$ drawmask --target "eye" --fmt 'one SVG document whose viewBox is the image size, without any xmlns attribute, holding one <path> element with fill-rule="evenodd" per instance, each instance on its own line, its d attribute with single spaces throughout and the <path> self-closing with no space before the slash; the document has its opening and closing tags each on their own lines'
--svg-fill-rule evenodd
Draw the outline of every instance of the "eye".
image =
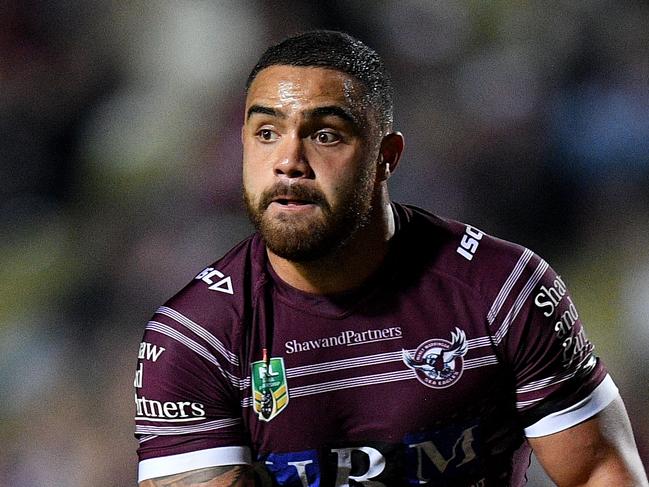
<svg viewBox="0 0 649 487">
<path fill-rule="evenodd" d="M 265 142 L 270 142 L 276 140 L 277 140 L 278 136 L 277 133 L 270 129 L 266 128 L 262 129 L 260 129 L 256 134 L 257 137 L 261 140 Z"/>
<path fill-rule="evenodd" d="M 334 132 L 322 130 L 314 134 L 313 139 L 318 143 L 324 145 L 330 145 L 340 141 L 341 137 Z"/>
</svg>

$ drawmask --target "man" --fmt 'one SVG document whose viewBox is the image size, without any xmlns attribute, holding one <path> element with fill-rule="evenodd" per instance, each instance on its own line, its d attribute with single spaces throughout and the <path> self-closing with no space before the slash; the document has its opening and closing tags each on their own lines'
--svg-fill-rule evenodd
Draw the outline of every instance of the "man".
<svg viewBox="0 0 649 487">
<path fill-rule="evenodd" d="M 136 435 L 140 443 L 140 486 L 288 485 L 292 486 L 523 485 L 532 447 L 557 485 L 647 485 L 619 393 L 585 336 L 576 309 L 563 280 L 542 259 L 525 248 L 490 237 L 475 228 L 390 201 L 386 183 L 399 161 L 404 145 L 402 134 L 393 131 L 391 86 L 381 60 L 373 50 L 343 33 L 316 31 L 293 37 L 267 50 L 249 77 L 242 135 L 244 194 L 247 210 L 257 232 L 196 276 L 192 283 L 155 312 L 144 333 L 136 375 Z"/>
</svg>

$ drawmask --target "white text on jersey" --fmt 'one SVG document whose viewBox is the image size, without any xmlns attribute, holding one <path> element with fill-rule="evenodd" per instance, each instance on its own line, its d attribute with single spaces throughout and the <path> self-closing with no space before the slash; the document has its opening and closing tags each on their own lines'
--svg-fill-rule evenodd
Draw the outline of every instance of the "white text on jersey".
<svg viewBox="0 0 649 487">
<path fill-rule="evenodd" d="M 142 359 L 149 360 L 155 362 L 157 361 L 161 354 L 165 351 L 165 347 L 160 347 L 156 345 L 145 342 L 141 342 L 138 354 L 138 359 Z"/>
<path fill-rule="evenodd" d="M 194 279 L 201 280 L 207 284 L 210 285 L 208 289 L 221 292 L 228 294 L 234 294 L 232 283 L 230 276 L 226 276 L 219 271 L 211 267 L 208 267 L 199 273 Z M 216 276 L 219 280 L 215 282 L 212 278 Z"/>
<path fill-rule="evenodd" d="M 481 240 L 484 234 L 479 230 L 474 227 L 467 225 L 465 233 L 462 237 L 460 244 L 457 248 L 456 251 L 465 258 L 470 261 L 473 257 L 477 250 L 479 245 L 479 241 Z"/>
</svg>

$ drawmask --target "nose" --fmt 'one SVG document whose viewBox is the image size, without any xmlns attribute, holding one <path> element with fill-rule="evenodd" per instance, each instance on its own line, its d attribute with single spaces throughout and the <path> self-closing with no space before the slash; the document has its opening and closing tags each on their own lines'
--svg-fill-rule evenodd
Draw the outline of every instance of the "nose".
<svg viewBox="0 0 649 487">
<path fill-rule="evenodd" d="M 310 178 L 314 175 L 306 155 L 304 141 L 299 135 L 292 135 L 290 136 L 285 136 L 278 147 L 278 156 L 274 165 L 274 172 L 276 176 L 286 178 Z"/>
</svg>

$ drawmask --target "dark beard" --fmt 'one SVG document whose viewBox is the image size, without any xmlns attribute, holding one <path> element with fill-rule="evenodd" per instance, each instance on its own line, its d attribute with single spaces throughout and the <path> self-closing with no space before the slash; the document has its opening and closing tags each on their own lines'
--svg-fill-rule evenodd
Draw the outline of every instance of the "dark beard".
<svg viewBox="0 0 649 487">
<path fill-rule="evenodd" d="M 311 262 L 330 255 L 346 246 L 354 233 L 368 224 L 372 210 L 373 190 L 373 176 L 367 172 L 361 175 L 354 189 L 340 199 L 336 208 L 332 208 L 324 196 L 317 190 L 307 186 L 301 186 L 294 183 L 290 187 L 281 181 L 262 194 L 258 205 L 254 206 L 244 187 L 244 200 L 249 218 L 264 240 L 269 250 L 280 257 L 295 262 Z M 265 210 L 274 198 L 279 195 L 286 195 L 315 203 L 320 209 L 322 215 L 307 219 L 292 215 L 283 215 L 273 220 L 265 217 Z"/>
</svg>

